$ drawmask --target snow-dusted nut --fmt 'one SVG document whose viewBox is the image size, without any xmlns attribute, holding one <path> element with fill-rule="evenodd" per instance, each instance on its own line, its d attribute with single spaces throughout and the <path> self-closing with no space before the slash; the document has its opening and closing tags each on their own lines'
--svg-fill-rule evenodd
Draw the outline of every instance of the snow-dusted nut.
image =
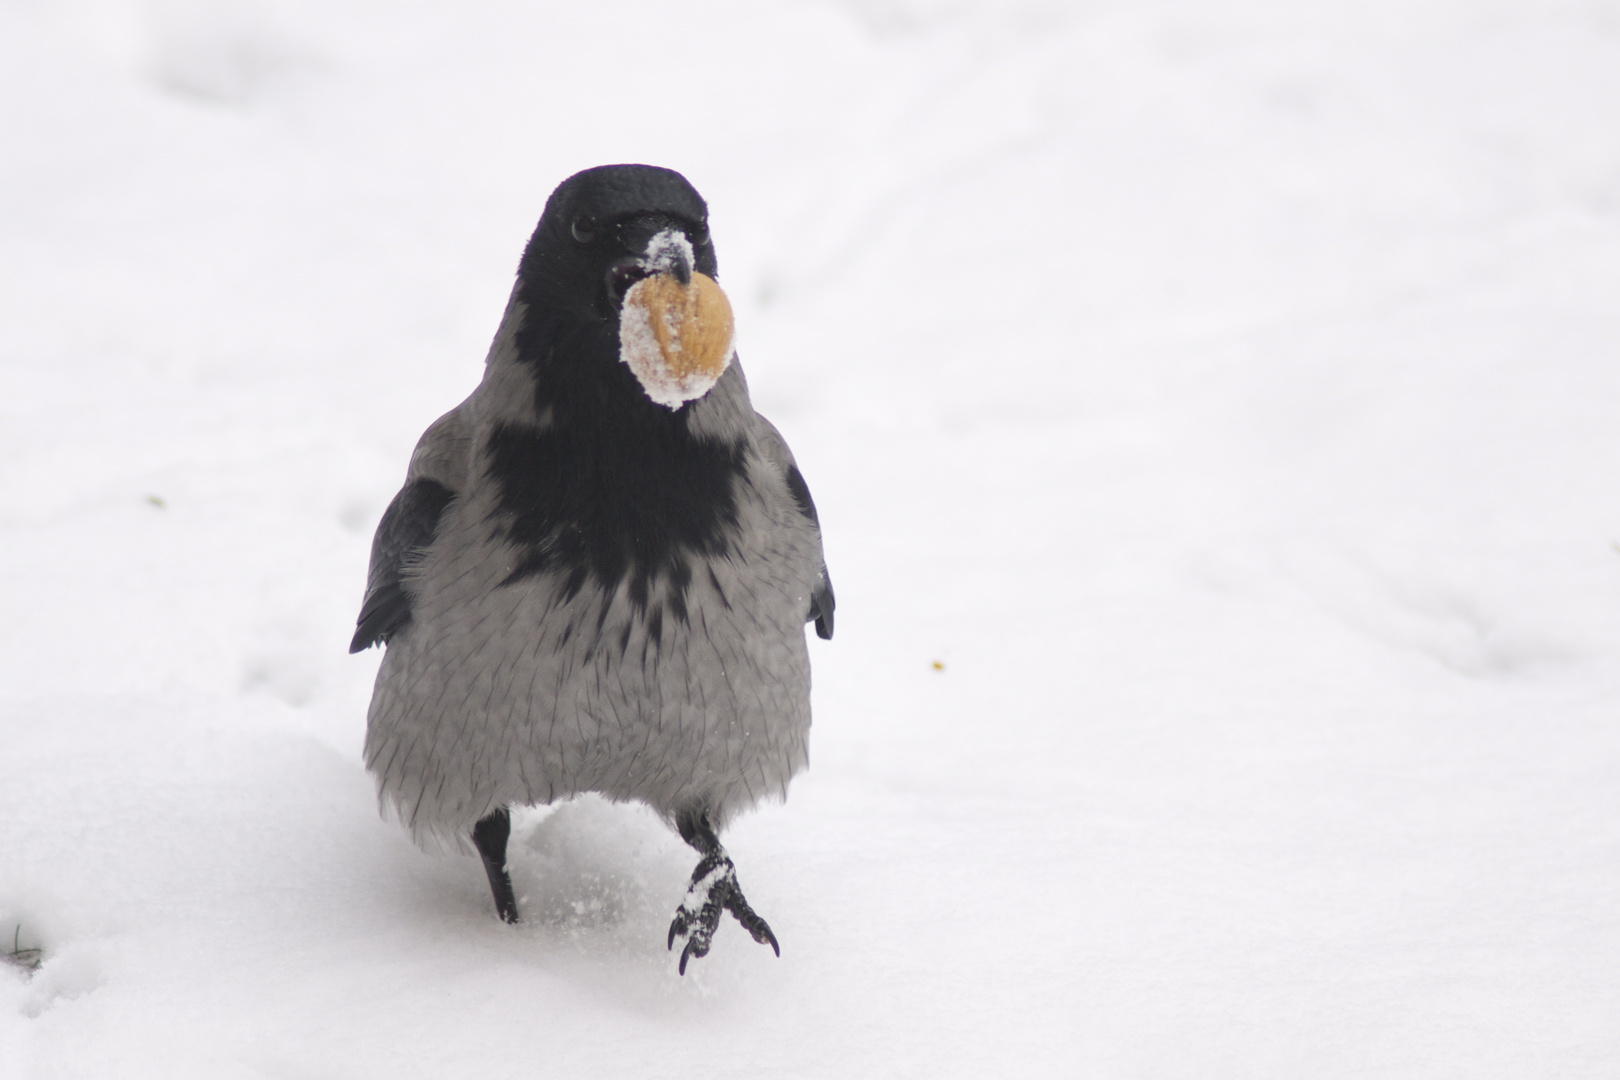
<svg viewBox="0 0 1620 1080">
<path fill-rule="evenodd" d="M 684 287 L 673 274 L 659 273 L 636 282 L 624 296 L 620 325 L 620 355 L 653 401 L 674 409 L 709 392 L 724 372 L 733 356 L 734 322 L 728 298 L 715 280 L 701 273 L 692 273 L 690 284 Z"/>
</svg>

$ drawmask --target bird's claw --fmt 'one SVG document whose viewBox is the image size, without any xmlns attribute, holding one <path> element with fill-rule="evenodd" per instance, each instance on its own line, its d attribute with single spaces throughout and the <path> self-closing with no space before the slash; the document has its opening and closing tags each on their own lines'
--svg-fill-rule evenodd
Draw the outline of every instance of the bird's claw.
<svg viewBox="0 0 1620 1080">
<path fill-rule="evenodd" d="M 780 947 L 768 924 L 748 904 L 737 882 L 735 867 L 730 858 L 722 854 L 712 854 L 705 857 L 694 871 L 689 889 L 670 926 L 667 947 L 671 949 L 677 937 L 686 936 L 687 940 L 679 962 L 679 973 L 684 975 L 688 960 L 708 954 L 723 911 L 729 911 L 758 943 L 771 945 L 776 955 L 780 957 Z"/>
<path fill-rule="evenodd" d="M 780 948 L 776 938 L 765 920 L 753 911 L 741 892 L 734 885 L 724 902 L 724 906 L 751 935 L 757 943 L 770 944 L 776 956 L 780 957 Z"/>
</svg>

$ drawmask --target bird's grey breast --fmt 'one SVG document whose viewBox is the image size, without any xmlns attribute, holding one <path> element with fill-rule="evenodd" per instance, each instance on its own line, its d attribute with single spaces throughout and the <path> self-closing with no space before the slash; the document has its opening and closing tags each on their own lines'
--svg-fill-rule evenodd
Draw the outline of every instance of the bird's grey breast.
<svg viewBox="0 0 1620 1080">
<path fill-rule="evenodd" d="M 449 512 L 446 527 L 418 573 L 418 631 L 395 640 L 384 663 L 399 674 L 373 704 L 376 732 L 415 730 L 428 737 L 408 775 L 442 776 L 469 769 L 480 776 L 456 821 L 499 800 L 538 802 L 589 789 L 669 809 L 697 799 L 721 817 L 768 794 L 779 794 L 806 762 L 810 676 L 802 624 L 820 555 L 813 533 L 753 441 L 746 437 L 653 442 L 653 455 L 599 445 L 565 425 L 527 425 L 491 424 L 475 449 L 475 484 Z"/>
</svg>

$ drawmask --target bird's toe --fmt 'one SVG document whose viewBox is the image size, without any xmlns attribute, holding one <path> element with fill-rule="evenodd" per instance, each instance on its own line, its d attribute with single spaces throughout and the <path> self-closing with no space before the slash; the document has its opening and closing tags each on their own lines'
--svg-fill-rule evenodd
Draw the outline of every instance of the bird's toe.
<svg viewBox="0 0 1620 1080">
<path fill-rule="evenodd" d="M 780 957 L 780 948 L 777 939 L 766 921 L 753 910 L 740 890 L 734 883 L 724 902 L 725 907 L 750 934 L 757 943 L 771 945 L 776 955 Z"/>
<path fill-rule="evenodd" d="M 738 885 L 734 865 L 729 858 L 722 855 L 705 856 L 694 873 L 688 891 L 670 926 L 667 947 L 672 949 L 677 937 L 687 937 L 678 968 L 683 976 L 689 959 L 706 955 L 709 951 L 723 912 L 729 911 L 757 943 L 770 945 L 776 955 L 780 957 L 780 946 L 768 924 L 750 906 Z"/>
</svg>

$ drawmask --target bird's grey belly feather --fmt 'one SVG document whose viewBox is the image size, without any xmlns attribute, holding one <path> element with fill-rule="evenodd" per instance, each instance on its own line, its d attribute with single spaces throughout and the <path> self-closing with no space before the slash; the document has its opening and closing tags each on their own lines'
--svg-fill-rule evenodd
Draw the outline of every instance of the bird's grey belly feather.
<svg viewBox="0 0 1620 1080">
<path fill-rule="evenodd" d="M 662 812 L 706 806 L 716 825 L 767 796 L 784 797 L 789 779 L 806 766 L 810 683 L 804 620 L 819 555 L 813 535 L 757 500 L 746 500 L 732 555 L 693 559 L 683 622 L 667 600 L 668 581 L 657 582 L 644 609 L 633 604 L 626 583 L 607 590 L 593 582 L 566 598 L 559 575 L 542 573 L 503 585 L 518 555 L 490 526 L 487 506 L 454 503 L 433 548 L 412 577 L 413 619 L 386 647 L 368 717 L 366 757 L 384 803 L 423 841 L 463 845 L 474 822 L 501 805 L 544 803 L 582 791 L 646 803 Z"/>
</svg>

